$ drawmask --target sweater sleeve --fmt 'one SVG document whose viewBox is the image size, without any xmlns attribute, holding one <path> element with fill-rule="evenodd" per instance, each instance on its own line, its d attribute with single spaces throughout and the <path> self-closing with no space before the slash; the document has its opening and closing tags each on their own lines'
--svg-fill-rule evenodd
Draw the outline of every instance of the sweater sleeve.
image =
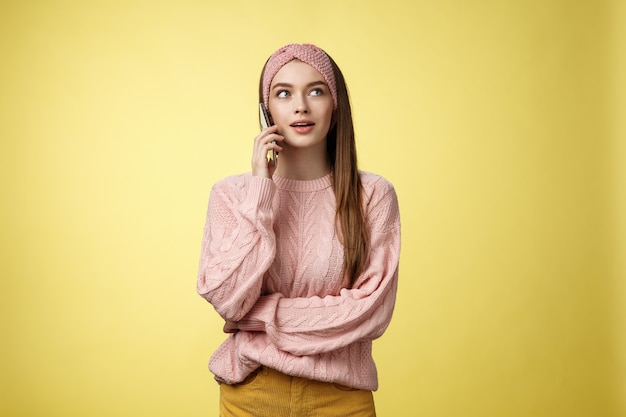
<svg viewBox="0 0 626 417">
<path fill-rule="evenodd" d="M 351 289 L 342 289 L 339 295 L 322 297 L 294 298 L 287 298 L 278 293 L 260 297 L 247 315 L 239 323 L 239 329 L 246 331 L 265 331 L 278 349 L 300 356 L 332 351 L 364 339 L 372 340 L 381 336 L 390 322 L 395 303 L 398 275 L 398 267 L 400 251 L 400 221 L 397 197 L 391 184 L 377 199 L 373 198 L 368 207 L 367 218 L 371 239 L 371 248 L 367 264 Z"/>
<path fill-rule="evenodd" d="M 264 274 L 272 263 L 275 255 L 275 236 L 272 225 L 272 200 L 275 190 L 273 180 L 245 175 L 227 179 L 215 184 L 211 192 L 203 238 L 197 285 L 197 292 L 213 305 L 217 312 L 227 321 L 238 321 L 247 313 L 260 296 Z"/>
</svg>

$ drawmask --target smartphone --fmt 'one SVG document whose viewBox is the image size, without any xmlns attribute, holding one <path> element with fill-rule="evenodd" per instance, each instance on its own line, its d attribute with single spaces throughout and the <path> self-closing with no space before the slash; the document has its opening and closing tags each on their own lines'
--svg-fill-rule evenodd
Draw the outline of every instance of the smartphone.
<svg viewBox="0 0 626 417">
<path fill-rule="evenodd" d="M 265 108 L 264 104 L 260 102 L 259 107 L 259 113 L 261 125 L 263 129 L 267 128 L 273 124 L 269 115 Z M 274 150 L 269 157 L 275 167 L 278 163 L 278 153 Z M 276 141 L 273 143 L 276 144 Z"/>
</svg>

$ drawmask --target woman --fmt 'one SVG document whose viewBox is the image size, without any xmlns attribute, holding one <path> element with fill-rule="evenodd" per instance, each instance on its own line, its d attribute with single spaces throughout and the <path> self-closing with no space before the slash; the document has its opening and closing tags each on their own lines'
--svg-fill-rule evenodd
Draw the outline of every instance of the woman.
<svg viewBox="0 0 626 417">
<path fill-rule="evenodd" d="M 212 356 L 209 367 L 220 384 L 220 416 L 375 416 L 372 392 L 378 388 L 376 368 L 372 358 L 372 340 L 382 335 L 390 321 L 395 302 L 400 246 L 400 223 L 396 194 L 391 184 L 378 175 L 357 171 L 356 150 L 350 105 L 344 78 L 336 64 L 324 51 L 311 44 L 291 44 L 278 49 L 266 62 L 260 79 L 259 99 L 272 118 L 273 126 L 263 129 L 254 141 L 251 172 L 227 178 L 214 185 L 210 197 L 198 279 L 198 292 L 211 303 L 225 321 L 224 331 L 231 334 Z M 279 164 L 268 160 L 267 153 L 279 152 Z"/>
</svg>

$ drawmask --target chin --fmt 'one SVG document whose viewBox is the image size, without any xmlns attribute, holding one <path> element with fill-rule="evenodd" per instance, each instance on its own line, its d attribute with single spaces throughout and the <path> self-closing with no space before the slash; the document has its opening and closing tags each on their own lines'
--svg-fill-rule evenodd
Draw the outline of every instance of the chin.
<svg viewBox="0 0 626 417">
<path fill-rule="evenodd" d="M 290 148 L 297 149 L 301 149 L 314 148 L 320 146 L 326 146 L 326 138 L 321 139 L 313 138 L 305 138 L 299 137 L 301 138 L 285 138 L 285 142 Z"/>
</svg>

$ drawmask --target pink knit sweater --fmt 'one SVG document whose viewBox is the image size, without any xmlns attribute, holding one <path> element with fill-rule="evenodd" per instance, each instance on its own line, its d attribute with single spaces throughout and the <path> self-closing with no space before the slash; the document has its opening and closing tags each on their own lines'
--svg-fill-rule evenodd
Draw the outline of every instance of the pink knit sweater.
<svg viewBox="0 0 626 417">
<path fill-rule="evenodd" d="M 290 375 L 337 383 L 367 390 L 376 390 L 378 386 L 376 369 L 372 356 L 372 340 L 382 335 L 390 321 L 395 302 L 400 248 L 400 221 L 396 194 L 392 185 L 380 176 L 361 172 L 366 217 L 371 236 L 371 249 L 366 267 L 350 289 L 348 277 L 342 275 L 343 247 L 335 233 L 335 198 L 330 175 L 311 181 L 292 180 L 276 176 L 272 180 L 247 174 L 230 177 L 217 183 L 211 192 L 202 248 L 197 291 L 210 302 L 230 327 L 234 322 L 239 330 L 231 334 L 212 356 L 209 367 L 219 382 L 238 383 L 261 364 Z"/>
</svg>

